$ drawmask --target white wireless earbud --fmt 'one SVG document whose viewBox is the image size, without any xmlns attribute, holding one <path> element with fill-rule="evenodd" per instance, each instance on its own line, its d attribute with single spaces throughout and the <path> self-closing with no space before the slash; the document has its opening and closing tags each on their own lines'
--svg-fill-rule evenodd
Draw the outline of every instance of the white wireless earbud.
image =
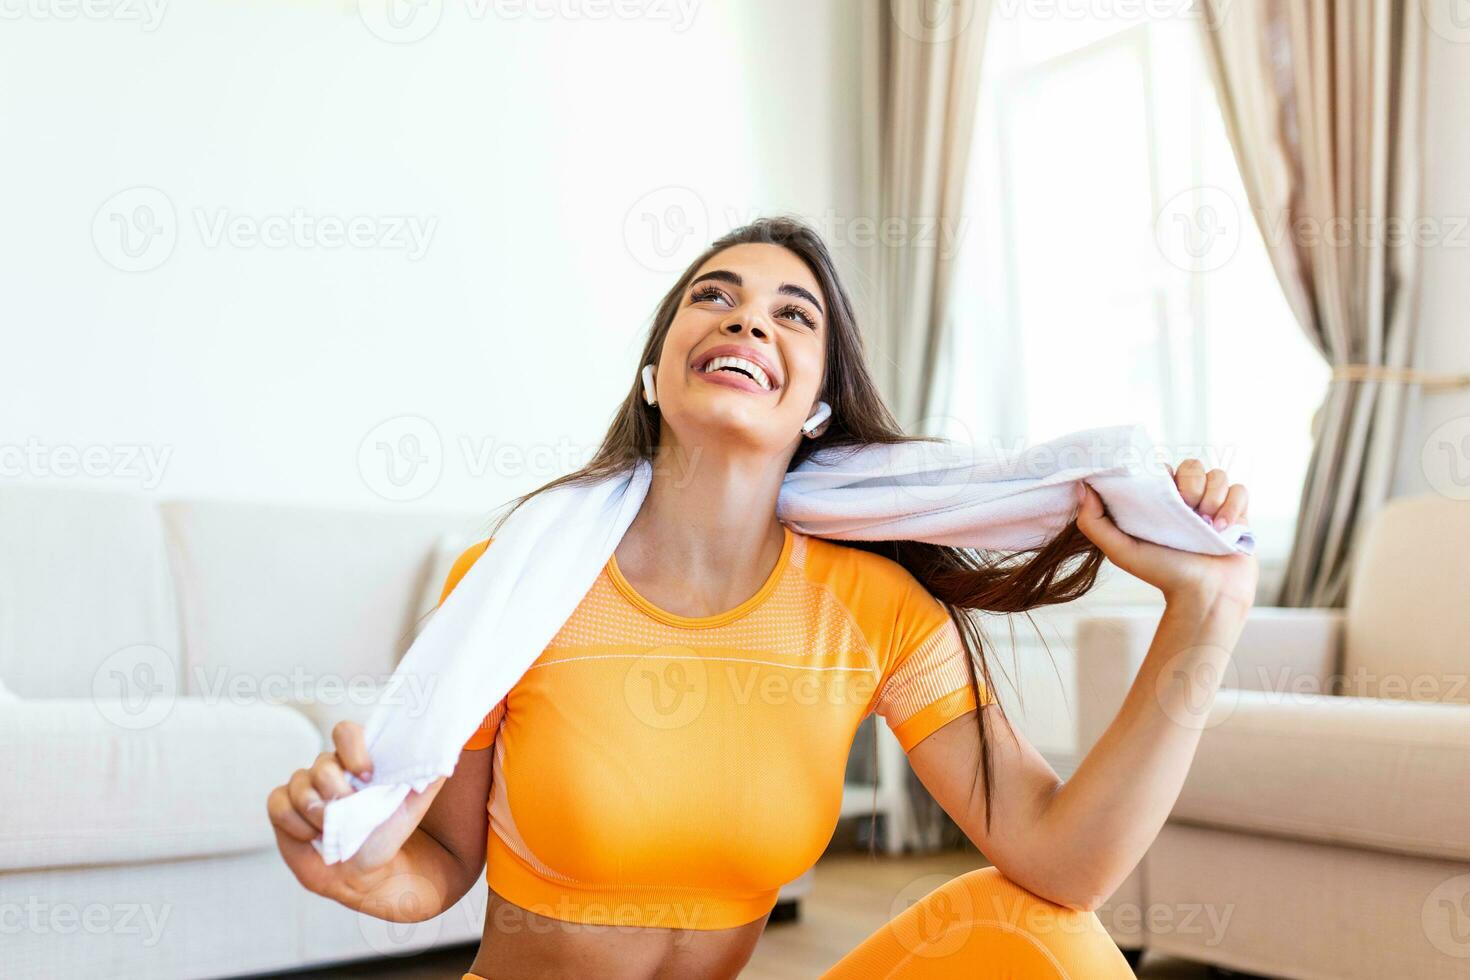
<svg viewBox="0 0 1470 980">
<path fill-rule="evenodd" d="M 811 436 L 812 432 L 825 422 L 831 414 L 830 406 L 824 401 L 819 401 L 817 407 L 812 414 L 803 424 L 801 428 L 804 435 Z"/>
<path fill-rule="evenodd" d="M 645 401 L 648 405 L 652 406 L 657 404 L 656 395 L 654 385 L 654 365 L 651 363 L 645 365 L 642 369 L 641 375 Z"/>
</svg>

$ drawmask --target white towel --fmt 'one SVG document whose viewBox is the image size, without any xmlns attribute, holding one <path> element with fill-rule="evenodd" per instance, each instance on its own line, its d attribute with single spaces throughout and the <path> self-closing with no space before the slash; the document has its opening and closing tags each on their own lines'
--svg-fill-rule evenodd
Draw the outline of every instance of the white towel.
<svg viewBox="0 0 1470 980">
<path fill-rule="evenodd" d="M 640 509 L 651 481 L 651 465 L 640 459 L 627 473 L 591 484 L 560 487 L 531 498 L 513 513 L 411 645 L 370 718 L 365 732 L 374 770 L 369 784 L 349 775 L 356 792 L 326 804 L 322 837 L 315 845 L 327 864 L 350 858 L 409 794 L 452 772 L 464 742 L 539 656 L 590 588 Z M 838 540 L 909 540 L 985 550 L 1020 551 L 1043 545 L 1076 515 L 1075 483 L 1082 479 L 1096 489 L 1118 527 L 1136 537 L 1187 551 L 1220 555 L 1253 550 L 1253 536 L 1243 524 L 1217 531 L 1183 501 L 1142 426 L 1115 426 L 1081 431 L 1018 451 L 984 450 L 951 442 L 882 444 L 818 450 L 785 477 L 778 499 L 777 518 L 799 533 Z M 410 676 L 428 696 L 413 700 L 400 694 Z"/>
</svg>

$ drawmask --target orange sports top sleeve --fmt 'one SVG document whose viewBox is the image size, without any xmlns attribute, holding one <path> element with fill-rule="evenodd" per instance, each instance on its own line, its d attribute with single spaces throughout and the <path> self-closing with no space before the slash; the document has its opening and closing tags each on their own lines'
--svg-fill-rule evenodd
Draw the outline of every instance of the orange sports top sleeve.
<svg viewBox="0 0 1470 980">
<path fill-rule="evenodd" d="M 780 559 L 761 589 L 737 607 L 713 616 L 686 617 L 663 610 L 636 592 L 611 557 L 582 601 L 537 660 L 465 743 L 465 750 L 493 750 L 487 881 L 500 896 L 537 914 L 584 923 L 721 929 L 753 921 L 771 910 L 781 886 L 804 873 L 824 850 L 839 817 L 846 760 L 859 723 L 871 713 L 881 714 L 906 751 L 977 705 L 959 633 L 944 607 L 903 566 L 870 552 L 786 530 Z M 491 543 L 484 540 L 463 553 L 450 571 L 441 602 Z"/>
</svg>

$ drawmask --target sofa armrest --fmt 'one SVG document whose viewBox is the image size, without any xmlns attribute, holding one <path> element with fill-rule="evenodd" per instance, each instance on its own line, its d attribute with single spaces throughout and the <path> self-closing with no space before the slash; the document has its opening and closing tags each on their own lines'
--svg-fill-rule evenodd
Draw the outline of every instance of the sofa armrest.
<svg viewBox="0 0 1470 980">
<path fill-rule="evenodd" d="M 1273 690 L 1297 694 L 1332 693 L 1341 657 L 1342 610 L 1262 607 L 1250 611 L 1221 686 L 1246 690 Z M 1163 611 L 1163 606 L 1118 608 L 1080 619 L 1077 628 L 1078 713 L 1077 758 L 1081 758 L 1093 746 L 1118 713 L 1149 648 Z"/>
<path fill-rule="evenodd" d="M 302 715 L 285 707 L 177 698 L 155 715 L 136 713 L 136 706 L 119 700 L 80 698 L 8 701 L 0 714 L 0 800 L 0 871 L 140 862 L 246 851 L 275 845 L 264 807 L 267 794 L 297 767 L 309 765 L 319 748 L 319 737 Z"/>
<path fill-rule="evenodd" d="M 1209 826 L 1457 861 L 1470 861 L 1470 816 L 1464 804 L 1465 787 L 1470 784 L 1470 711 L 1468 705 L 1270 691 L 1241 691 L 1215 701 L 1192 766 L 1170 819 Z"/>
</svg>

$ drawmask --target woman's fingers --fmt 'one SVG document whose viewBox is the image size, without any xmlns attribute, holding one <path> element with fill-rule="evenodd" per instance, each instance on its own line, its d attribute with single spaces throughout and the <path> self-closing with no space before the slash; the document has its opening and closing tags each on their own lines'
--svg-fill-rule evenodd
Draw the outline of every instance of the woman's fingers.
<svg viewBox="0 0 1470 980">
<path fill-rule="evenodd" d="M 295 808 L 289 795 L 288 787 L 283 785 L 275 788 L 267 798 L 267 811 L 273 826 L 292 839 L 303 842 L 311 842 L 319 833 Z"/>
<path fill-rule="evenodd" d="M 1134 539 L 1118 528 L 1106 514 L 1100 496 L 1087 484 L 1079 482 L 1080 501 L 1076 521 L 1079 529 L 1116 564 L 1120 564 L 1119 557 L 1131 548 L 1136 547 Z"/>
<path fill-rule="evenodd" d="M 1197 509 L 1205 493 L 1207 480 L 1205 468 L 1198 459 L 1190 458 L 1181 462 L 1174 473 L 1175 482 L 1182 498 L 1191 509 Z"/>
<path fill-rule="evenodd" d="M 1246 523 L 1246 515 L 1248 504 L 1248 492 L 1246 486 L 1239 484 L 1231 484 L 1224 502 L 1215 515 L 1214 526 L 1218 531 L 1233 524 Z"/>
<path fill-rule="evenodd" d="M 323 752 L 317 758 L 310 770 L 312 786 L 322 800 L 333 800 L 350 794 L 354 791 L 348 782 L 335 753 Z"/>
<path fill-rule="evenodd" d="M 318 832 L 322 829 L 322 813 L 325 803 L 313 784 L 311 775 L 309 771 L 303 769 L 294 771 L 287 784 L 287 791 L 290 801 L 296 812 Z"/>
<path fill-rule="evenodd" d="M 1225 500 L 1229 487 L 1228 479 L 1224 470 L 1220 469 L 1210 469 L 1206 475 L 1205 490 L 1196 509 L 1201 515 L 1207 518 L 1213 518 L 1218 512 Z"/>
<path fill-rule="evenodd" d="M 371 777 L 372 762 L 368 751 L 363 727 L 360 723 L 344 720 L 336 724 L 331 732 L 336 754 L 341 767 L 365 780 Z"/>
</svg>

